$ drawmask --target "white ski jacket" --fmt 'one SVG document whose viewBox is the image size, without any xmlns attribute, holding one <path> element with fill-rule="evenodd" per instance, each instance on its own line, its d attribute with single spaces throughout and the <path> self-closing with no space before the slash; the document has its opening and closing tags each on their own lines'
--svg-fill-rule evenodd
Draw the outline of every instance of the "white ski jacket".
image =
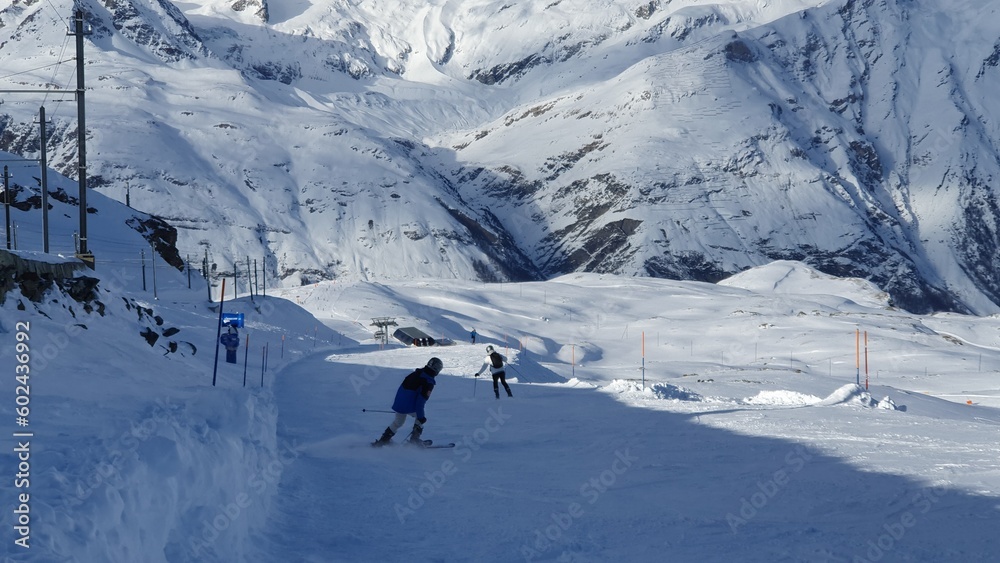
<svg viewBox="0 0 1000 563">
<path fill-rule="evenodd" d="M 493 367 L 493 363 L 490 355 L 487 355 L 483 364 L 479 371 L 476 374 L 477 376 L 489 370 L 491 374 L 497 373 L 505 371 L 505 367 L 507 363 L 507 358 L 503 355 L 498 352 L 493 352 L 499 355 L 502 360 L 502 364 L 500 368 Z"/>
</svg>

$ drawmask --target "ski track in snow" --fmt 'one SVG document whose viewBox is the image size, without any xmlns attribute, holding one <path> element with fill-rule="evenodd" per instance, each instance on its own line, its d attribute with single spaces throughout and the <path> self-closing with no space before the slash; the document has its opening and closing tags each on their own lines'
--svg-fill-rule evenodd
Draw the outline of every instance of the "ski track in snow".
<svg viewBox="0 0 1000 563">
<path fill-rule="evenodd" d="M 414 368 L 432 353 L 445 359 L 446 368 L 428 405 L 425 438 L 459 443 L 455 450 L 421 451 L 404 448 L 371 449 L 368 445 L 392 419 L 391 413 L 362 413 L 361 408 L 389 408 L 397 386 L 410 368 L 374 367 L 361 355 L 314 356 L 289 367 L 278 378 L 279 440 L 298 444 L 299 454 L 282 475 L 267 537 L 258 542 L 261 558 L 306 561 L 660 561 L 733 561 L 736 553 L 740 561 L 874 561 L 879 553 L 894 561 L 988 561 L 1000 543 L 983 538 L 982 523 L 998 517 L 997 498 L 952 487 L 948 480 L 952 465 L 920 459 L 944 452 L 974 462 L 994 483 L 1000 470 L 995 457 L 973 447 L 950 447 L 922 437 L 921 427 L 941 421 L 845 401 L 822 407 L 819 398 L 792 392 L 759 393 L 755 400 L 731 401 L 729 409 L 715 410 L 717 403 L 665 397 L 619 382 L 603 387 L 513 384 L 514 399 L 494 400 L 489 383 L 448 375 L 450 367 L 478 354 L 479 346 L 458 345 L 449 348 L 379 352 L 407 357 Z M 955 430 L 993 434 L 994 429 L 960 422 Z M 794 413 L 800 409 L 826 409 L 828 416 L 804 418 Z M 850 436 L 853 424 L 868 425 L 867 439 Z"/>
</svg>

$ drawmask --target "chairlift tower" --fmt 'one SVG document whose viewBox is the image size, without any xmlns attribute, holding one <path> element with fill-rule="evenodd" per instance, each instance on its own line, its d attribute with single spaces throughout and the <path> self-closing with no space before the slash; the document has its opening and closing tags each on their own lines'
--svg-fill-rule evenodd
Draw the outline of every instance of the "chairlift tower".
<svg viewBox="0 0 1000 563">
<path fill-rule="evenodd" d="M 394 326 L 398 326 L 398 324 L 393 317 L 376 317 L 371 319 L 373 321 L 370 326 L 374 326 L 378 329 L 375 333 L 375 338 L 381 340 L 383 345 L 387 345 L 389 341 L 389 327 Z"/>
</svg>

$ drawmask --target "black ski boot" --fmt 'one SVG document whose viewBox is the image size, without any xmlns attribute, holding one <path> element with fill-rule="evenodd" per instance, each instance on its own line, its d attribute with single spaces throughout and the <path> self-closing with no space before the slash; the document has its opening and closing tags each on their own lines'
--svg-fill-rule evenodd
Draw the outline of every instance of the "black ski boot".
<svg viewBox="0 0 1000 563">
<path fill-rule="evenodd" d="M 510 389 L 507 389 L 507 393 L 508 397 L 512 398 L 513 397 L 512 393 Z"/>
<path fill-rule="evenodd" d="M 425 441 L 421 439 L 421 436 L 423 428 L 415 424 L 412 431 L 408 441 L 409 444 L 422 447 L 426 445 Z"/>
<path fill-rule="evenodd" d="M 389 444 L 391 440 L 395 433 L 390 429 L 392 428 L 387 427 L 382 435 L 379 439 L 372 443 L 372 447 L 380 447 Z"/>
</svg>

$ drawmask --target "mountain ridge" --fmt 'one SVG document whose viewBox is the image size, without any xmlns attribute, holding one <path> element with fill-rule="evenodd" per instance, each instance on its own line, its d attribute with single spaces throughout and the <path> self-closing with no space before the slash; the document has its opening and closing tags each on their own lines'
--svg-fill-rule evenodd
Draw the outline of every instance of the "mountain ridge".
<svg viewBox="0 0 1000 563">
<path fill-rule="evenodd" d="M 509 6 L 501 2 L 402 2 L 392 7 L 336 2 L 276 6 L 265 2 L 202 1 L 176 4 L 135 1 L 84 4 L 95 31 L 87 50 L 89 177 L 92 187 L 118 200 L 129 190 L 137 207 L 160 215 L 177 228 L 181 252 L 208 249 L 223 273 L 246 255 L 264 255 L 268 273 L 290 285 L 325 279 L 397 279 L 418 276 L 494 281 L 540 279 L 576 271 L 716 281 L 772 260 L 800 260 L 828 274 L 872 280 L 910 311 L 948 310 L 989 314 L 1000 310 L 998 202 L 991 184 L 1000 173 L 996 90 L 1000 83 L 1000 14 L 987 1 L 965 1 L 945 7 L 922 1 L 663 2 L 602 1 Z M 34 70 L 64 38 L 51 26 L 72 9 L 68 3 L 32 4 L 12 0 L 0 5 L 0 53 L 19 53 L 17 81 L 33 85 L 55 81 Z M 32 103 L 16 98 L 0 107 L 0 149 L 31 157 L 38 153 Z M 72 177 L 75 149 L 74 116 L 56 111 L 53 117 L 52 167 Z"/>
</svg>

